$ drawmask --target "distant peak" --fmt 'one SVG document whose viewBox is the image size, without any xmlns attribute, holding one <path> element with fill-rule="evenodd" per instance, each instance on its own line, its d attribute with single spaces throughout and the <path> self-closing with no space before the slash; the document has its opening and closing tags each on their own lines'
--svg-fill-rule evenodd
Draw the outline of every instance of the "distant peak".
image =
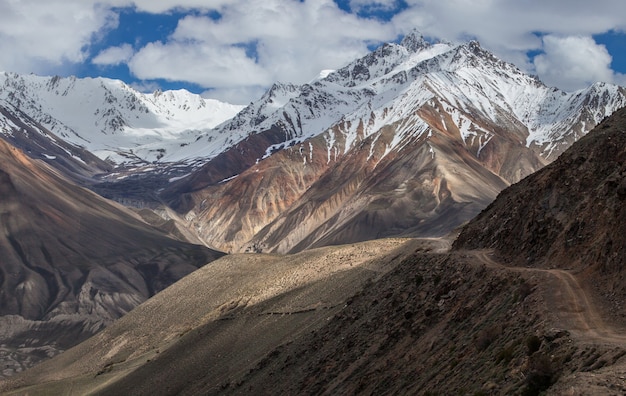
<svg viewBox="0 0 626 396">
<path fill-rule="evenodd" d="M 294 84 L 290 83 L 285 83 L 278 81 L 274 83 L 273 83 L 269 90 L 267 91 L 271 94 L 277 92 L 290 91 L 294 91 L 298 89 L 298 86 Z"/>
<path fill-rule="evenodd" d="M 491 52 L 481 47 L 480 43 L 476 40 L 472 40 L 463 44 L 458 47 L 459 51 L 464 52 L 470 56 L 470 60 L 473 57 L 479 58 L 490 63 L 499 67 L 509 67 L 514 69 L 518 69 L 515 65 L 509 64 L 503 61 L 496 56 Z"/>
<path fill-rule="evenodd" d="M 475 40 L 470 40 L 467 45 L 471 52 L 472 51 L 473 53 L 477 53 L 482 51 L 482 49 L 479 41 Z"/>
<path fill-rule="evenodd" d="M 423 36 L 418 30 L 414 29 L 403 38 L 400 45 L 404 47 L 411 52 L 417 52 L 424 49 L 430 47 L 430 44 L 425 40 Z"/>
</svg>

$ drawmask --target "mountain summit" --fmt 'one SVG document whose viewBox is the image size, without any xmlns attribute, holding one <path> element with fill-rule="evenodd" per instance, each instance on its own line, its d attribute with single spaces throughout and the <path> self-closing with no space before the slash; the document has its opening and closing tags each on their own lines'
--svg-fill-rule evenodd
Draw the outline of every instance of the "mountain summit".
<svg viewBox="0 0 626 396">
<path fill-rule="evenodd" d="M 430 45 L 424 38 L 422 34 L 418 30 L 414 30 L 406 35 L 402 40 L 400 44 L 403 47 L 412 52 L 418 52 L 429 47 Z"/>
</svg>

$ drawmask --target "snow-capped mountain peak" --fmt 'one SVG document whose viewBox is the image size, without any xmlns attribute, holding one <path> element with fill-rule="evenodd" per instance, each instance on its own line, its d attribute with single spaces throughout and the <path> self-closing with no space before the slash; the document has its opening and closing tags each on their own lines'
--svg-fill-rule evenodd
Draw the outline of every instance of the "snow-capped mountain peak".
<svg viewBox="0 0 626 396">
<path fill-rule="evenodd" d="M 285 130 L 285 140 L 295 142 L 320 134 L 338 124 L 353 126 L 345 130 L 347 142 L 358 142 L 355 125 L 364 125 L 359 131 L 363 139 L 386 125 L 391 125 L 409 116 L 422 106 L 435 99 L 445 103 L 464 140 L 473 141 L 476 136 L 474 118 L 478 116 L 496 124 L 516 120 L 519 137 L 527 146 L 534 147 L 547 157 L 559 152 L 572 141 L 568 136 L 572 126 L 580 131 L 577 136 L 586 133 L 610 111 L 626 103 L 623 88 L 605 84 L 595 85 L 584 91 L 569 93 L 547 87 L 534 76 L 526 74 L 514 65 L 501 60 L 474 41 L 459 44 L 445 43 L 428 43 L 419 32 L 415 31 L 405 37 L 400 44 L 385 44 L 363 57 L 321 78 L 299 87 L 276 84 L 258 101 L 252 104 L 224 126 L 224 130 L 239 131 L 247 124 L 249 133 L 259 133 L 277 125 Z M 584 102 L 597 95 L 609 102 L 597 114 L 587 115 L 588 121 L 578 120 Z M 426 128 L 423 120 L 414 117 L 411 130 L 423 132 Z"/>
<path fill-rule="evenodd" d="M 570 93 L 547 87 L 536 78 L 499 59 L 475 41 L 464 43 L 429 43 L 416 31 L 399 43 L 389 43 L 337 70 L 303 85 L 276 84 L 259 100 L 249 105 L 231 120 L 217 128 L 214 135 L 224 143 L 227 135 L 232 142 L 229 149 L 209 154 L 205 167 L 164 191 L 164 197 L 172 198 L 177 209 L 184 211 L 192 209 L 194 198 L 179 199 L 181 191 L 197 196 L 199 204 L 210 195 L 213 201 L 224 191 L 223 207 L 217 212 L 200 204 L 190 216 L 202 216 L 210 225 L 198 221 L 199 231 L 208 242 L 225 249 L 242 248 L 238 244 L 262 228 L 249 218 L 264 218 L 260 222 L 277 220 L 259 239 L 282 250 L 314 228 L 326 229 L 327 214 L 338 213 L 332 221 L 342 221 L 350 215 L 337 212 L 339 199 L 329 198 L 331 209 L 325 208 L 310 218 L 310 224 L 294 233 L 280 231 L 289 224 L 298 229 L 302 215 L 295 209 L 291 214 L 282 216 L 280 211 L 269 209 L 289 206 L 267 194 L 246 204 L 251 212 L 239 213 L 243 203 L 229 209 L 228 198 L 243 191 L 253 191 L 252 185 L 263 184 L 258 190 L 274 189 L 276 196 L 292 196 L 309 191 L 315 172 L 342 172 L 345 162 L 361 161 L 342 176 L 350 180 L 363 169 L 374 175 L 387 164 L 408 156 L 414 159 L 415 173 L 393 185 L 392 191 L 405 192 L 407 183 L 425 187 L 415 196 L 430 196 L 440 188 L 457 188 L 453 201 L 463 205 L 467 202 L 487 202 L 506 184 L 515 182 L 549 162 L 579 137 L 595 126 L 605 115 L 626 104 L 626 89 L 617 86 L 597 84 L 587 90 Z M 289 177 L 296 177 L 288 192 L 268 180 L 258 181 L 256 174 L 286 167 Z M 474 176 L 488 183 L 477 189 L 466 184 Z M 367 200 L 355 197 L 350 205 L 367 205 L 363 213 L 368 213 Z M 330 189 L 325 178 L 316 194 L 324 195 Z M 234 219 L 243 219 L 252 225 L 242 228 Z M 443 198 L 435 197 L 431 209 L 442 203 Z M 423 166 L 432 177 L 419 176 Z M 436 216 L 436 210 L 418 216 Z M 444 178 L 449 184 L 436 186 Z M 333 179 L 342 186 L 349 182 Z M 359 178 L 352 186 L 366 182 Z M 204 187 L 212 192 L 203 195 Z M 224 231 L 229 223 L 233 229 Z M 372 182 L 376 176 L 366 176 Z"/>
<path fill-rule="evenodd" d="M 405 48 L 409 51 L 415 53 L 426 49 L 432 46 L 424 38 L 422 34 L 417 30 L 412 30 L 409 34 L 405 35 L 400 44 L 401 46 Z"/>
<path fill-rule="evenodd" d="M 184 159 L 186 154 L 177 154 L 179 148 L 192 144 L 202 134 L 234 116 L 242 107 L 204 98 L 184 90 L 157 92 L 146 94 L 141 93 L 121 81 L 103 78 L 49 77 L 3 73 L 0 77 L 0 104 L 18 108 L 34 120 L 68 142 L 93 152 L 102 158 L 119 164 L 131 162 L 150 162 L 163 159 L 177 160 Z"/>
</svg>

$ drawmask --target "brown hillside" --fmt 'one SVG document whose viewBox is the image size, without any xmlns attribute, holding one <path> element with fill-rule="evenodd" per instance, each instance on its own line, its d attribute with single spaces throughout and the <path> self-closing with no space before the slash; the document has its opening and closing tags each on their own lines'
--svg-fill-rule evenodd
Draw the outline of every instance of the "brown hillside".
<svg viewBox="0 0 626 396">
<path fill-rule="evenodd" d="M 43 163 L 32 160 L 19 150 L 0 140 L 0 335 L 2 342 L 0 349 L 1 375 L 10 375 L 71 346 L 90 336 L 153 295 L 221 254 L 203 247 L 173 240 L 160 231 L 147 225 L 131 212 L 67 181 Z"/>
<path fill-rule="evenodd" d="M 379 277 L 424 243 L 404 240 L 382 240 L 367 243 L 310 250 L 296 255 L 228 255 L 202 268 L 158 294 L 89 340 L 60 355 L 0 384 L 0 392 L 16 387 L 35 386 L 27 391 L 33 394 L 62 394 L 72 389 L 78 394 L 86 394 L 98 389 L 109 394 L 179 394 L 206 382 L 218 387 L 245 372 L 280 344 L 296 341 L 314 329 L 324 326 L 333 315 L 342 310 L 347 299 L 369 282 Z"/>
<path fill-rule="evenodd" d="M 617 317 L 624 319 L 626 315 L 623 304 L 626 294 L 625 266 L 626 248 L 626 109 L 621 109 L 576 143 L 550 165 L 502 192 L 498 198 L 463 230 L 453 246 L 458 249 L 494 248 L 502 259 L 514 265 L 554 268 L 572 269 L 591 284 L 595 285 L 598 293 L 612 302 L 612 307 Z"/>
</svg>

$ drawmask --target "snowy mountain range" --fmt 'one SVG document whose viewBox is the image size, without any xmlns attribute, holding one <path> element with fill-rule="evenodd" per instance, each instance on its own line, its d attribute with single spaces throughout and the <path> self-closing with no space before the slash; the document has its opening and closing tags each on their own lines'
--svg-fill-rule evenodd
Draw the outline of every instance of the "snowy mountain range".
<svg viewBox="0 0 626 396">
<path fill-rule="evenodd" d="M 407 119 L 411 112 L 437 97 L 445 104 L 466 145 L 476 140 L 483 142 L 489 139 L 487 132 L 477 129 L 471 118 L 478 115 L 494 122 L 516 120 L 528 131 L 523 142 L 529 147 L 536 147 L 545 159 L 564 150 L 558 146 L 570 141 L 570 134 L 576 139 L 592 129 L 594 125 L 625 103 L 623 88 L 599 82 L 585 90 L 569 93 L 546 86 L 535 77 L 525 74 L 513 65 L 503 62 L 481 48 L 477 42 L 454 45 L 449 43 L 429 44 L 419 34 L 408 35 L 401 44 L 386 44 L 367 56 L 310 84 L 299 87 L 281 84 L 274 85 L 261 100 L 251 106 L 221 128 L 228 130 L 248 128 L 253 134 L 268 129 L 273 125 L 280 125 L 297 141 L 314 136 L 336 125 L 340 125 L 347 142 L 345 151 L 357 140 L 359 121 L 368 120 L 363 126 L 362 137 L 366 137 L 378 131 L 383 126 Z M 426 127 L 423 120 L 414 117 L 411 129 L 421 130 Z M 409 133 L 408 129 L 399 133 L 389 149 L 393 150 L 405 134 Z"/>
<path fill-rule="evenodd" d="M 626 105 L 626 88 L 599 82 L 586 89 L 569 93 L 550 87 L 480 47 L 479 43 L 429 43 L 416 31 L 397 43 L 389 43 L 336 71 L 326 71 L 306 85 L 275 83 L 263 97 L 244 108 L 221 103 L 182 91 L 141 94 L 119 80 L 23 76 L 6 73 L 0 77 L 0 124 L 7 139 L 25 130 L 19 123 L 31 125 L 28 137 L 21 136 L 22 146 L 36 134 L 55 144 L 24 148 L 57 168 L 61 158 L 51 149 L 62 144 L 71 161 L 90 164 L 90 171 L 81 171 L 82 177 L 97 176 L 98 183 L 85 183 L 106 197 L 141 206 L 144 200 L 156 205 L 163 201 L 184 216 L 181 226 L 193 230 L 206 244 L 224 251 L 257 250 L 284 251 L 390 235 L 442 235 L 479 212 L 503 188 L 544 166 L 615 110 Z"/>
<path fill-rule="evenodd" d="M 103 78 L 87 79 L 52 77 L 3 73 L 0 77 L 0 102 L 4 107 L 17 109 L 68 143 L 81 147 L 114 164 L 133 164 L 150 163 L 154 161 L 173 162 L 189 159 L 199 155 L 192 146 L 198 137 L 232 117 L 244 107 L 232 105 L 209 99 L 204 99 L 185 90 L 158 92 L 143 95 L 121 81 Z M 1 121 L 5 127 L 9 125 L 6 120 Z"/>
<path fill-rule="evenodd" d="M 626 104 L 626 89 L 600 82 L 584 90 L 568 93 L 549 87 L 481 48 L 477 42 L 458 44 L 427 42 L 417 33 L 406 36 L 400 44 L 386 44 L 366 56 L 305 85 L 275 84 L 263 97 L 217 128 L 217 134 L 227 134 L 240 142 L 208 161 L 203 168 L 170 185 L 162 195 L 173 207 L 180 211 L 208 244 L 228 251 L 250 249 L 289 251 L 323 244 L 344 242 L 398 234 L 441 235 L 478 213 L 501 189 L 544 166 L 613 111 Z M 444 189 L 451 199 L 449 208 L 440 195 Z"/>
<path fill-rule="evenodd" d="M 6 237 L 0 244 L 0 276 L 9 292 L 3 314 L 22 316 L 21 320 L 8 319 L 12 340 L 0 353 L 4 367 L 13 372 L 31 365 L 43 353 L 53 354 L 77 341 L 87 320 L 98 324 L 93 331 L 208 260 L 221 254 L 174 241 L 170 238 L 201 243 L 221 252 L 298 252 L 313 248 L 390 237 L 445 236 L 486 208 L 504 188 L 543 168 L 611 113 L 626 105 L 626 88 L 603 83 L 575 92 L 565 92 L 548 86 L 482 48 L 478 43 L 428 43 L 415 31 L 400 42 L 387 44 L 338 70 L 324 72 L 306 85 L 275 83 L 260 99 L 245 107 L 229 105 L 183 91 L 141 93 L 120 81 L 101 78 L 87 79 L 0 74 L 0 134 L 3 159 L 0 180 L 4 196 L 3 221 Z M 38 336 L 39 328 L 52 335 L 63 334 L 68 343 L 50 349 L 50 339 Z M 73 184 L 77 183 L 128 206 L 146 209 L 131 211 Z M 77 315 L 75 321 L 45 322 L 85 311 L 94 318 Z M 96 294 L 111 304 L 89 305 Z"/>
</svg>

